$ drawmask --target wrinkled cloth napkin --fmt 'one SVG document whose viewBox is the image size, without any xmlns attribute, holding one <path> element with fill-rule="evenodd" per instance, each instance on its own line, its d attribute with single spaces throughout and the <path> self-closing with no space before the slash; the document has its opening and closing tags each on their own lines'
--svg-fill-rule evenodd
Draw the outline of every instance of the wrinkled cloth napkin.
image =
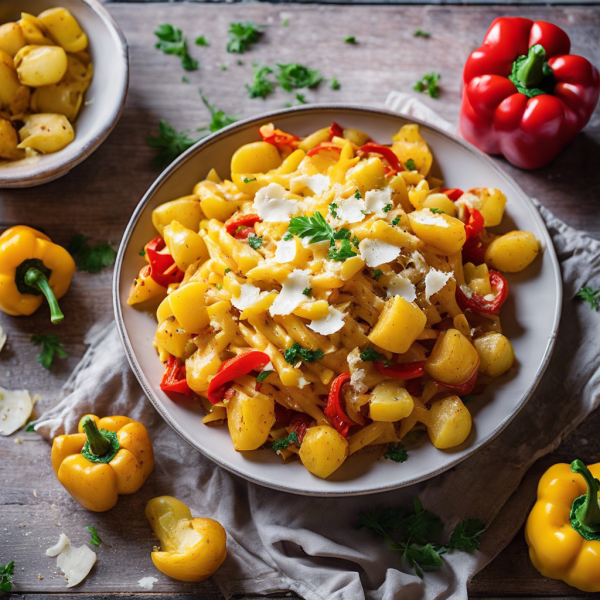
<svg viewBox="0 0 600 600">
<path fill-rule="evenodd" d="M 534 461 L 553 450 L 600 402 L 600 353 L 596 350 L 600 333 L 600 317 L 584 303 L 572 301 L 577 291 L 587 283 L 600 288 L 600 243 L 569 227 L 541 206 L 539 208 L 552 237 L 562 267 L 564 290 L 562 321 L 552 360 L 537 390 L 522 411 L 492 443 L 456 467 L 432 479 L 404 489 L 368 497 L 320 498 L 295 496 L 254 485 L 223 470 L 189 447 L 159 416 L 144 395 L 128 365 L 114 323 L 94 328 L 88 337 L 90 347 L 64 387 L 61 401 L 38 421 L 36 431 L 50 441 L 58 434 L 76 431 L 79 416 L 86 413 L 128 415 L 145 423 L 154 443 L 156 464 L 153 476 L 166 492 L 177 489 L 177 497 L 189 505 L 194 514 L 208 515 L 220 521 L 228 532 L 228 558 L 213 578 L 227 598 L 236 593 L 272 593 L 291 589 L 307 600 L 467 599 L 467 581 L 503 549 L 521 527 L 533 497 L 511 496 Z M 488 527 L 479 550 L 472 555 L 459 552 L 444 555 L 446 566 L 419 579 L 407 565 L 402 566 L 399 553 L 387 549 L 382 539 L 353 527 L 359 511 L 379 506 L 407 506 L 416 495 L 427 509 L 439 515 L 446 525 L 445 540 L 457 523 L 468 518 L 480 518 Z M 387 102 L 388 107 L 446 128 L 450 125 L 417 100 L 394 92 Z"/>
</svg>

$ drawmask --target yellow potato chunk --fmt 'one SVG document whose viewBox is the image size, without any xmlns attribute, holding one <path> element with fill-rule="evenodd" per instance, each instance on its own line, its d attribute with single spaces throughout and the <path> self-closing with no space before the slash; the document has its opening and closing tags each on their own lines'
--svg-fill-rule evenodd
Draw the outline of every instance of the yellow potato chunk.
<svg viewBox="0 0 600 600">
<path fill-rule="evenodd" d="M 230 217 L 237 211 L 248 198 L 246 194 L 239 192 L 231 182 L 216 183 L 206 180 L 195 185 L 193 192 L 200 198 L 200 206 L 207 219 L 217 219 L 222 222 L 226 221 Z"/>
<path fill-rule="evenodd" d="M 305 152 L 307 152 L 315 147 L 321 143 L 330 140 L 330 135 L 329 126 L 318 130 L 309 135 L 298 143 L 298 149 L 302 150 Z"/>
<path fill-rule="evenodd" d="M 445 194 L 439 193 L 435 193 L 427 196 L 422 204 L 422 208 L 436 209 L 452 217 L 457 217 L 457 211 L 455 203 L 450 200 Z"/>
<path fill-rule="evenodd" d="M 156 311 L 156 318 L 159 323 L 168 317 L 173 316 L 173 312 L 171 308 L 169 296 L 166 296 L 161 302 L 158 307 Z"/>
<path fill-rule="evenodd" d="M 253 398 L 239 391 L 226 403 L 227 417 L 229 430 L 235 450 L 240 451 L 248 451 L 257 449 L 266 442 L 270 431 L 275 422 L 274 399 L 258 392 Z"/>
<path fill-rule="evenodd" d="M 478 201 L 468 198 L 474 208 L 480 211 L 484 219 L 484 223 L 485 227 L 491 227 L 499 225 L 502 220 L 507 200 L 505 195 L 499 190 L 495 188 L 484 187 L 486 188 L 476 188 L 470 189 L 467 193 L 475 196 Z"/>
<path fill-rule="evenodd" d="M 430 439 L 434 446 L 439 449 L 447 449 L 455 447 L 463 443 L 469 435 L 472 427 L 472 419 L 469 411 L 458 396 L 451 396 L 433 404 L 428 414 L 428 421 L 427 426 Z"/>
<path fill-rule="evenodd" d="M 48 36 L 44 25 L 39 18 L 27 13 L 21 13 L 21 20 L 17 22 L 21 28 L 27 44 L 30 45 L 54 45 L 54 43 Z"/>
<path fill-rule="evenodd" d="M 485 335 L 474 340 L 474 345 L 479 357 L 480 361 L 479 371 L 492 377 L 497 377 L 502 375 L 513 367 L 515 360 L 515 354 L 511 342 L 502 334 L 494 332 Z"/>
<path fill-rule="evenodd" d="M 407 417 L 412 413 L 414 406 L 414 402 L 411 396 L 403 386 L 401 380 L 390 380 L 379 383 L 373 390 L 371 396 L 369 414 L 370 418 L 374 421 L 393 422 Z"/>
<path fill-rule="evenodd" d="M 466 236 L 464 224 L 459 220 L 443 213 L 434 213 L 428 208 L 408 213 L 408 217 L 412 230 L 417 237 L 443 254 L 448 255 L 461 251 L 463 245 L 466 240 Z"/>
<path fill-rule="evenodd" d="M 177 320 L 186 331 L 191 334 L 198 334 L 209 325 L 209 317 L 206 308 L 205 293 L 210 284 L 196 281 L 191 281 L 175 290 L 168 296 L 169 304 L 173 314 Z"/>
<path fill-rule="evenodd" d="M 201 260 L 204 261 L 208 259 L 209 255 L 205 242 L 199 234 L 192 230 L 185 227 L 175 220 L 163 228 L 163 237 L 168 248 L 178 268 L 184 271 L 191 265 Z"/>
<path fill-rule="evenodd" d="M 479 359 L 477 351 L 467 338 L 456 329 L 449 329 L 440 334 L 430 355 L 425 362 L 424 368 L 433 379 L 453 385 L 464 383 L 470 378 L 478 367 Z"/>
<path fill-rule="evenodd" d="M 15 22 L 11 22 L 0 25 L 0 49 L 7 53 L 12 57 L 14 57 L 20 49 L 26 45 L 25 37 L 19 24 Z"/>
<path fill-rule="evenodd" d="M 15 57 L 15 65 L 20 82 L 25 85 L 32 87 L 37 87 L 55 84 L 61 80 L 67 71 L 67 56 L 63 48 L 56 46 L 39 46 L 29 45 L 22 48 Z"/>
<path fill-rule="evenodd" d="M 21 116 L 26 112 L 29 105 L 30 97 L 30 91 L 28 87 L 24 86 L 20 83 L 12 60 L 7 53 L 0 51 L 0 111 L 10 113 L 11 116 Z"/>
<path fill-rule="evenodd" d="M 12 160 L 24 157 L 24 152 L 18 149 L 19 140 L 18 139 L 17 132 L 9 121 L 4 119 L 0 119 L 0 158 Z"/>
<path fill-rule="evenodd" d="M 340 467 L 348 455 L 349 451 L 348 443 L 346 439 L 332 427 L 325 425 L 310 427 L 307 431 L 299 451 L 299 455 L 302 463 L 312 474 L 324 479 L 329 476 Z"/>
<path fill-rule="evenodd" d="M 174 317 L 169 317 L 160 323 L 157 329 L 154 342 L 158 347 L 162 348 L 167 352 L 181 359 L 185 359 L 186 351 L 185 353 L 186 346 L 191 336 L 177 321 Z"/>
<path fill-rule="evenodd" d="M 43 11 L 38 17 L 45 27 L 51 39 L 69 53 L 75 53 L 86 49 L 88 45 L 88 39 L 86 35 L 82 30 L 77 21 L 67 9 L 61 7 L 57 7 Z"/>
<path fill-rule="evenodd" d="M 21 148 L 30 148 L 46 154 L 56 152 L 64 148 L 73 141 L 75 134 L 72 126 L 64 115 L 43 113 L 24 116 L 24 125 L 19 131 L 19 135 L 21 142 L 18 147 Z"/>
<path fill-rule="evenodd" d="M 173 221 L 177 221 L 185 228 L 198 232 L 200 223 L 203 216 L 197 195 L 190 195 L 174 200 L 162 204 L 153 210 L 152 217 L 152 223 L 156 230 L 162 235 L 164 228 Z"/>
<path fill-rule="evenodd" d="M 382 161 L 378 157 L 374 157 L 367 160 L 361 160 L 348 175 L 348 178 L 355 183 L 361 194 L 364 197 L 367 191 L 384 188 L 387 182 L 385 176 L 386 170 Z"/>
<path fill-rule="evenodd" d="M 265 173 L 273 169 L 277 169 L 281 165 L 282 161 L 280 154 L 275 146 L 266 142 L 255 142 L 241 146 L 233 155 L 231 161 L 231 173 Z"/>
<path fill-rule="evenodd" d="M 419 132 L 419 126 L 415 124 L 409 124 L 402 127 L 393 137 L 392 149 L 404 166 L 409 159 L 413 160 L 419 173 L 426 177 L 429 172 L 433 161 L 432 155 L 427 144 Z"/>
<path fill-rule="evenodd" d="M 371 139 L 369 135 L 362 131 L 357 129 L 351 128 L 343 130 L 343 137 L 359 147 L 365 144 Z"/>
<path fill-rule="evenodd" d="M 475 266 L 473 263 L 466 263 L 463 267 L 465 282 L 473 291 L 483 296 L 485 296 L 492 293 L 492 290 L 489 277 L 489 271 L 487 265 L 484 264 Z"/>
<path fill-rule="evenodd" d="M 403 354 L 407 351 L 425 327 L 427 319 L 424 313 L 414 304 L 407 301 L 400 296 L 395 296 L 387 301 L 375 326 L 368 337 L 371 342 L 384 349 L 396 353 Z"/>
<path fill-rule="evenodd" d="M 531 232 L 516 230 L 503 235 L 493 240 L 485 251 L 485 263 L 490 267 L 504 272 L 513 273 L 522 271 L 533 262 L 539 253 L 539 242 Z"/>
</svg>

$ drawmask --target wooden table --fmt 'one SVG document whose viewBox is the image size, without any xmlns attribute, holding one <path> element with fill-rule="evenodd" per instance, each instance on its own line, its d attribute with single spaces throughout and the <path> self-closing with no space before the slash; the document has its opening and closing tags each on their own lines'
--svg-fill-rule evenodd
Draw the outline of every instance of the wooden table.
<svg viewBox="0 0 600 600">
<path fill-rule="evenodd" d="M 408 91 L 423 74 L 432 70 L 442 73 L 440 100 L 421 98 L 448 120 L 457 123 L 461 67 L 470 51 L 477 46 L 492 19 L 505 13 L 555 22 L 570 33 L 574 52 L 600 65 L 600 11 L 598 7 L 394 6 L 342 6 L 267 4 L 108 4 L 109 9 L 121 26 L 130 44 L 131 82 L 127 106 L 120 122 L 106 143 L 90 158 L 61 180 L 30 190 L 0 190 L 0 230 L 21 223 L 44 229 L 57 243 L 67 244 L 74 233 L 83 233 L 96 242 L 110 241 L 116 248 L 130 214 L 158 173 L 149 166 L 154 153 L 145 143 L 146 136 L 155 132 L 161 117 L 179 129 L 194 128 L 208 123 L 208 114 L 199 97 L 198 88 L 220 109 L 246 117 L 281 106 L 294 99 L 280 90 L 266 101 L 249 99 L 243 85 L 251 80 L 252 62 L 300 62 L 321 70 L 326 77 L 338 77 L 343 87 L 335 92 L 326 85 L 305 94 L 308 102 L 335 101 L 382 106 L 389 89 Z M 179 598 L 214 600 L 222 597 L 211 581 L 188 586 L 164 578 L 152 568 L 148 552 L 153 542 L 142 510 L 147 499 L 162 493 L 150 479 L 138 494 L 120 499 L 118 510 L 93 516 L 71 500 L 52 474 L 48 446 L 37 434 L 22 432 L 0 441 L 0 563 L 16 560 L 15 591 L 33 599 L 65 594 L 65 584 L 53 561 L 42 554 L 65 530 L 77 544 L 90 540 L 84 527 L 94 523 L 104 539 L 93 575 L 70 598 L 115 598 L 112 594 L 128 592 L 145 599 L 170 593 Z M 0 316 L 0 322 L 9 335 L 9 343 L 0 356 L 0 385 L 14 389 L 24 387 L 42 396 L 34 411 L 37 416 L 54 403 L 60 388 L 85 351 L 85 336 L 94 322 L 112 319 L 110 269 L 96 275 L 78 273 L 61 305 L 67 317 L 59 332 L 70 354 L 47 372 L 34 360 L 38 350 L 29 340 L 32 333 L 58 332 L 50 326 L 45 309 L 28 319 Z M 600 214 L 598 210 L 598 165 L 600 161 L 600 120 L 598 110 L 585 130 L 553 164 L 534 172 L 524 172 L 497 160 L 526 190 L 567 222 L 600 238 Z M 522 532 L 497 558 L 474 579 L 469 588 L 471 597 L 577 597 L 576 591 L 563 584 L 540 577 L 528 560 Z M 212 45 L 206 48 L 189 46 L 201 69 L 186 74 L 191 83 L 186 84 L 177 59 L 154 50 L 154 27 L 166 21 L 181 27 L 191 40 L 204 33 Z M 546 462 L 579 457 L 592 463 L 598 459 L 600 414 L 595 414 Z M 224 52 L 228 23 L 247 19 L 268 25 L 262 41 L 242 57 Z M 143 593 L 136 581 L 147 575 L 160 577 L 152 593 Z M 418 26 L 432 33 L 430 40 L 413 38 L 412 33 Z M 527 477 L 533 484 L 547 462 L 536 464 Z M 358 46 L 343 44 L 346 35 L 356 35 Z"/>
</svg>

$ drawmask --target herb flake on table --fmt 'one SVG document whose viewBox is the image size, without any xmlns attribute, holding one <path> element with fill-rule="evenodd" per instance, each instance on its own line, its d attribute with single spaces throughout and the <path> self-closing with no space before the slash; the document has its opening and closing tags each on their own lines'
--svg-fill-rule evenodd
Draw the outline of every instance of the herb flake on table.
<svg viewBox="0 0 600 600">
<path fill-rule="evenodd" d="M 265 98 L 274 91 L 275 83 L 267 77 L 272 74 L 273 70 L 267 66 L 261 66 L 257 63 L 253 63 L 253 79 L 251 85 L 246 84 L 246 88 L 249 94 L 250 98 Z"/>
<path fill-rule="evenodd" d="M 355 36 L 347 36 L 344 38 L 344 42 L 348 44 L 357 45 L 358 43 Z"/>
<path fill-rule="evenodd" d="M 591 309 L 600 312 L 600 289 L 596 290 L 589 286 L 585 286 L 578 291 L 575 297 L 588 303 Z"/>
<path fill-rule="evenodd" d="M 223 110 L 217 109 L 215 105 L 210 104 L 204 95 L 201 95 L 202 101 L 209 110 L 211 114 L 211 120 L 208 126 L 208 128 L 212 134 L 213 133 L 233 123 L 237 122 L 237 118 L 231 115 L 227 115 Z M 206 128 L 203 128 L 198 130 L 201 131 Z"/>
<path fill-rule="evenodd" d="M 289 445 L 294 444 L 299 447 L 300 443 L 297 436 L 297 431 L 293 431 L 284 438 L 274 441 L 272 447 L 274 451 L 278 453 L 282 450 L 286 449 Z"/>
<path fill-rule="evenodd" d="M 12 577 L 14 574 L 14 561 L 11 561 L 6 564 L 0 565 L 0 591 L 4 593 L 8 593 L 11 591 L 13 582 Z"/>
<path fill-rule="evenodd" d="M 315 88 L 324 78 L 318 70 L 311 69 L 306 66 L 296 63 L 284 64 L 276 63 L 279 70 L 277 77 L 279 83 L 282 88 L 290 93 L 293 89 L 310 88 Z"/>
<path fill-rule="evenodd" d="M 335 77 L 331 79 L 330 85 L 330 89 L 335 90 L 339 90 L 341 87 L 339 80 Z"/>
<path fill-rule="evenodd" d="M 308 103 L 304 95 L 299 93 L 296 93 L 295 98 L 296 96 L 296 99 L 300 105 L 303 105 Z"/>
<path fill-rule="evenodd" d="M 178 156 L 187 150 L 196 143 L 200 139 L 191 139 L 188 135 L 189 130 L 185 130 L 179 133 L 164 120 L 160 120 L 159 125 L 159 132 L 158 136 L 147 136 L 146 141 L 150 147 L 161 149 L 158 155 L 152 160 L 152 165 L 159 168 L 165 167 L 175 160 Z"/>
<path fill-rule="evenodd" d="M 415 83 L 413 89 L 421 93 L 426 93 L 432 98 L 438 98 L 440 93 L 439 86 L 439 81 L 441 77 L 440 73 L 430 72 L 422 77 L 419 81 Z"/>
<path fill-rule="evenodd" d="M 67 250 L 74 259 L 78 270 L 93 273 L 97 273 L 103 268 L 114 264 L 116 256 L 116 252 L 108 243 L 102 243 L 95 246 L 89 246 L 87 242 L 88 238 L 79 234 L 73 236 L 67 248 Z"/>
<path fill-rule="evenodd" d="M 244 53 L 253 44 L 257 42 L 262 34 L 261 28 L 264 27 L 249 21 L 245 22 L 231 23 L 229 30 L 229 38 L 227 44 L 227 51 L 231 53 Z"/>
<path fill-rule="evenodd" d="M 187 40 L 183 35 L 181 30 L 168 23 L 157 26 L 157 30 L 153 33 L 160 39 L 154 46 L 166 54 L 175 55 L 181 58 L 183 68 L 189 71 L 198 69 L 198 62 L 191 57 L 187 49 Z"/>
<path fill-rule="evenodd" d="M 323 352 L 319 349 L 314 351 L 309 349 L 304 348 L 298 343 L 296 342 L 284 352 L 284 358 L 287 363 L 294 365 L 299 361 L 310 362 L 324 358 Z"/>
<path fill-rule="evenodd" d="M 33 334 L 30 339 L 34 344 L 39 345 L 41 344 L 41 352 L 36 357 L 36 359 L 45 369 L 50 370 L 55 357 L 65 358 L 68 356 L 68 352 L 64 349 L 63 344 L 59 336 L 55 334 L 51 334 L 43 335 Z"/>
<path fill-rule="evenodd" d="M 413 36 L 416 37 L 430 38 L 430 33 L 423 30 L 424 29 L 418 28 L 413 32 Z"/>
<path fill-rule="evenodd" d="M 195 45 L 200 46 L 209 46 L 210 44 L 204 35 L 200 35 L 202 36 L 197 37 L 195 41 Z"/>
<path fill-rule="evenodd" d="M 102 542 L 102 540 L 99 536 L 97 531 L 96 530 L 93 526 L 88 526 L 87 529 L 91 534 L 91 538 L 90 543 L 95 546 L 99 546 Z"/>
</svg>

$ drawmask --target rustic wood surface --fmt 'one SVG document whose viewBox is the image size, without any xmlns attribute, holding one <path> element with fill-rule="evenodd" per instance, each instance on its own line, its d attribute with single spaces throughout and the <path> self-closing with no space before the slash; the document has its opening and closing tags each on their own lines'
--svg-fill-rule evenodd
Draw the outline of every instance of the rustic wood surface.
<svg viewBox="0 0 600 600">
<path fill-rule="evenodd" d="M 154 152 L 145 143 L 146 135 L 154 132 L 161 117 L 179 129 L 195 128 L 208 122 L 208 113 L 200 101 L 198 88 L 221 109 L 244 117 L 280 107 L 294 98 L 280 90 L 266 101 L 249 99 L 243 85 L 251 80 L 252 62 L 300 62 L 321 70 L 326 77 L 338 77 L 343 87 L 335 92 L 326 85 L 305 94 L 309 102 L 336 101 L 382 106 L 389 89 L 410 90 L 414 82 L 431 69 L 442 73 L 440 100 L 422 99 L 453 123 L 458 119 L 460 69 L 469 52 L 478 44 L 492 19 L 503 13 L 553 21 L 569 31 L 575 52 L 600 65 L 600 9 L 587 7 L 537 7 L 344 6 L 244 4 L 123 4 L 108 2 L 108 7 L 121 26 L 130 44 L 131 82 L 127 106 L 119 124 L 106 143 L 93 156 L 59 181 L 31 190 L 0 190 L 0 230 L 22 222 L 44 230 L 58 243 L 67 244 L 74 233 L 83 233 L 97 242 L 109 241 L 116 247 L 133 208 L 158 173 L 149 166 Z M 42 554 L 64 530 L 77 545 L 90 540 L 85 527 L 94 524 L 104 540 L 93 575 L 70 598 L 116 598 L 116 593 L 135 593 L 141 599 L 169 598 L 215 600 L 222 598 L 212 582 L 190 585 L 171 581 L 152 568 L 149 553 L 154 542 L 142 512 L 146 500 L 161 493 L 151 478 L 138 494 L 120 499 L 117 509 L 106 514 L 92 515 L 73 501 L 57 482 L 50 466 L 48 445 L 34 433 L 22 432 L 0 440 L 0 563 L 16 561 L 15 591 L 33 600 L 64 594 L 66 586 L 53 561 Z M 57 329 L 50 327 L 45 309 L 28 319 L 0 316 L 0 323 L 9 334 L 9 343 L 0 356 L 0 385 L 13 389 L 24 387 L 41 396 L 34 413 L 38 415 L 55 402 L 60 388 L 85 351 L 84 336 L 95 321 L 112 318 L 110 269 L 96 275 L 78 273 L 61 305 L 68 319 Z M 528 192 L 569 223 L 600 238 L 597 166 L 600 162 L 600 120 L 598 110 L 585 130 L 550 166 L 535 172 L 523 172 L 498 159 L 499 164 Z M 487 567 L 475 577 L 469 588 L 471 597 L 582 597 L 564 584 L 540 577 L 530 563 L 522 533 Z M 181 27 L 190 39 L 205 33 L 211 44 L 209 48 L 189 47 L 201 64 L 197 72 L 184 73 L 176 59 L 154 50 L 154 26 L 167 21 Z M 551 457 L 535 465 L 526 477 L 533 483 L 549 462 L 579 457 L 592 463 L 598 459 L 600 414 L 595 414 Z M 268 26 L 262 40 L 251 52 L 240 56 L 224 52 L 228 23 L 248 19 Z M 59 332 L 70 354 L 47 372 L 34 360 L 38 350 L 28 341 L 32 333 Z M 145 593 L 136 582 L 145 575 L 158 578 L 152 593 Z M 432 33 L 431 39 L 414 39 L 412 33 L 418 26 Z M 360 44 L 352 46 L 343 43 L 345 35 L 355 35 Z M 181 82 L 185 73 L 191 83 Z"/>
</svg>

